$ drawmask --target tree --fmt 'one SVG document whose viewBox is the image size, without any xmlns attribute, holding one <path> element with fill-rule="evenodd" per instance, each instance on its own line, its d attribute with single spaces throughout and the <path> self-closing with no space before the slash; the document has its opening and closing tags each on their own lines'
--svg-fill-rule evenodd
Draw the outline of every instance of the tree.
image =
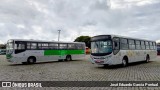
<svg viewBox="0 0 160 90">
<path fill-rule="evenodd" d="M 91 42 L 90 44 L 91 37 L 89 36 L 79 36 L 81 37 L 77 37 L 74 41 L 75 42 L 85 42 L 86 46 L 90 48 L 91 46 L 90 47 Z"/>
<path fill-rule="evenodd" d="M 6 49 L 6 44 L 0 44 L 0 49 Z"/>
</svg>

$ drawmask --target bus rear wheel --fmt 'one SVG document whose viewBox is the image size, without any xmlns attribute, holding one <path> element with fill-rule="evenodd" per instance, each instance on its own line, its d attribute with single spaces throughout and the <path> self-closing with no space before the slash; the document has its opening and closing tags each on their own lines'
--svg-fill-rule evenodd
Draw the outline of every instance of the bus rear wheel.
<svg viewBox="0 0 160 90">
<path fill-rule="evenodd" d="M 65 61 L 71 61 L 72 59 L 70 55 L 67 55 Z"/>
<path fill-rule="evenodd" d="M 27 61 L 28 64 L 34 64 L 36 62 L 36 58 L 34 57 L 29 57 Z"/>
<path fill-rule="evenodd" d="M 128 63 L 127 64 L 127 60 L 123 59 L 122 62 L 122 66 L 125 67 L 126 67 Z"/>
<path fill-rule="evenodd" d="M 105 67 L 106 67 L 110 66 L 107 64 L 102 65 Z"/>
<path fill-rule="evenodd" d="M 147 55 L 146 58 L 146 63 L 148 63 L 150 59 L 149 55 Z"/>
</svg>

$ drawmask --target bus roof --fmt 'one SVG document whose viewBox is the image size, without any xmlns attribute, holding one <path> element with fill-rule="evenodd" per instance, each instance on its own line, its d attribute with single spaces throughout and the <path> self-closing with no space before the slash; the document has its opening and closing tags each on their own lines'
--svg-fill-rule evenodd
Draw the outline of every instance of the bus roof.
<svg viewBox="0 0 160 90">
<path fill-rule="evenodd" d="M 105 35 L 100 35 L 94 36 L 91 38 L 101 36 L 105 36 L 110 35 L 112 37 L 118 37 L 122 38 L 133 39 L 138 40 L 147 41 L 156 42 L 156 41 L 144 39 L 142 39 L 130 37 L 118 35 L 110 34 L 103 34 Z"/>
<path fill-rule="evenodd" d="M 73 43 L 77 44 L 75 43 L 80 44 L 86 44 L 83 42 L 68 42 L 58 41 L 60 42 L 56 41 L 51 41 L 39 40 L 27 39 L 10 39 L 7 41 L 11 40 L 18 41 L 24 41 L 28 42 L 26 41 L 31 42 L 48 42 L 52 43 L 50 42 L 54 43 L 52 42 L 57 43 Z"/>
</svg>

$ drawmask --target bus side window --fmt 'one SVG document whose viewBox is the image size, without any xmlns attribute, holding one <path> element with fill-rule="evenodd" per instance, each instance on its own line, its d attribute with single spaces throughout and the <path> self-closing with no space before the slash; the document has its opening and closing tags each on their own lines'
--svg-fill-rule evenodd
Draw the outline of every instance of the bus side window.
<svg viewBox="0 0 160 90">
<path fill-rule="evenodd" d="M 68 44 L 68 49 L 75 49 L 75 44 Z"/>
<path fill-rule="evenodd" d="M 84 44 L 80 44 L 82 45 L 82 49 L 85 49 L 85 45 Z"/>
<path fill-rule="evenodd" d="M 113 37 L 113 44 L 114 42 L 113 47 L 113 54 L 115 55 L 119 52 L 120 48 L 119 42 L 119 38 L 115 37 L 114 39 Z"/>
<path fill-rule="evenodd" d="M 145 42 L 143 41 L 141 41 L 141 49 L 144 50 L 146 49 L 145 44 Z"/>
<path fill-rule="evenodd" d="M 49 49 L 58 49 L 58 43 L 49 43 Z"/>
<path fill-rule="evenodd" d="M 80 50 L 83 49 L 82 45 L 80 44 L 76 44 L 76 49 Z"/>
<path fill-rule="evenodd" d="M 37 49 L 37 43 L 31 43 L 31 49 Z"/>
<path fill-rule="evenodd" d="M 40 47 L 44 50 L 46 50 L 50 47 L 48 47 L 48 43 L 44 43 L 40 44 L 43 46 Z"/>
<path fill-rule="evenodd" d="M 121 44 L 121 49 L 126 50 L 128 49 L 128 40 L 123 38 L 120 40 Z"/>
<path fill-rule="evenodd" d="M 15 43 L 15 49 L 20 50 L 24 50 L 25 48 L 25 43 L 17 41 Z"/>
<path fill-rule="evenodd" d="M 31 43 L 27 43 L 27 49 L 31 50 L 29 49 L 31 49 L 30 45 L 31 47 Z"/>
<path fill-rule="evenodd" d="M 146 48 L 147 50 L 150 49 L 149 44 L 149 42 L 147 41 L 145 41 Z"/>
<path fill-rule="evenodd" d="M 60 43 L 59 45 L 59 49 L 67 49 L 67 44 Z"/>
<path fill-rule="evenodd" d="M 130 39 L 129 42 L 129 49 L 133 50 L 136 49 L 135 40 Z"/>
<path fill-rule="evenodd" d="M 136 49 L 139 50 L 141 49 L 140 41 L 138 40 L 136 40 Z"/>
<path fill-rule="evenodd" d="M 152 50 L 153 48 L 153 46 L 152 42 L 149 42 L 150 49 Z"/>
<path fill-rule="evenodd" d="M 153 47 L 154 51 L 156 48 L 156 44 L 157 43 L 153 42 Z"/>
</svg>

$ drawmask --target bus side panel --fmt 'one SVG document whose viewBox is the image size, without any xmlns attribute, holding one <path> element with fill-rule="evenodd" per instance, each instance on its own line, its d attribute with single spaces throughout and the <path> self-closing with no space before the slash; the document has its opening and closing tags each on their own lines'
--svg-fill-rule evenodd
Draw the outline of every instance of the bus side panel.
<svg viewBox="0 0 160 90">
<path fill-rule="evenodd" d="M 36 62 L 40 62 L 53 61 L 57 61 L 57 59 L 52 59 L 56 57 L 57 56 L 52 57 L 54 56 L 45 56 L 44 52 L 46 51 L 42 50 L 27 50 L 26 52 L 22 53 L 21 53 L 20 57 L 22 54 L 23 59 L 24 57 L 24 62 L 27 62 L 27 59 L 31 56 L 37 57 L 36 58 Z M 23 55 L 24 55 L 24 56 L 23 57 Z"/>
<path fill-rule="evenodd" d="M 70 54 L 72 56 L 72 60 L 80 59 L 84 59 L 85 57 L 85 50 L 69 50 L 67 54 Z"/>
<path fill-rule="evenodd" d="M 25 53 L 26 58 L 27 56 L 26 62 L 27 60 L 30 56 L 32 56 L 36 57 L 36 62 L 42 61 L 44 58 L 43 52 L 45 51 L 42 50 L 27 50 Z"/>
<path fill-rule="evenodd" d="M 80 59 L 84 59 L 85 55 L 85 50 L 66 50 L 65 55 L 68 56 L 66 55 L 71 55 L 72 60 Z"/>
<path fill-rule="evenodd" d="M 135 59 L 136 55 L 136 51 L 126 50 L 121 50 L 115 55 L 114 56 L 115 61 L 112 63 L 117 64 L 122 64 L 122 61 L 125 55 L 126 56 L 128 57 L 128 63 L 135 62 L 136 57 Z"/>
<path fill-rule="evenodd" d="M 155 50 L 151 50 L 150 53 L 150 60 L 152 60 L 156 58 L 157 56 L 157 51 Z"/>
<path fill-rule="evenodd" d="M 85 55 L 83 54 L 80 54 L 76 55 L 70 55 L 72 56 L 72 60 L 84 59 L 85 57 Z"/>
<path fill-rule="evenodd" d="M 107 63 L 111 63 L 108 65 L 113 65 L 122 64 L 122 56 L 126 55 L 125 54 L 125 51 L 121 50 L 116 54 L 117 55 L 112 54 L 111 59 L 111 61 Z"/>
<path fill-rule="evenodd" d="M 13 61 L 17 63 L 27 62 L 27 59 L 31 56 L 32 56 L 36 57 L 37 61 L 41 59 L 43 55 L 42 53 L 44 52 L 40 50 L 27 50 L 25 51 L 17 54 L 13 54 L 12 62 Z"/>
<path fill-rule="evenodd" d="M 131 62 L 135 62 L 142 61 L 144 60 L 144 55 L 145 57 L 144 52 L 143 50 L 133 50 L 134 53 L 133 54 L 134 60 Z"/>
<path fill-rule="evenodd" d="M 21 64 L 22 62 L 26 62 L 27 61 L 27 57 L 22 55 L 24 55 L 24 53 L 20 53 L 18 54 L 12 54 L 12 58 L 8 60 L 11 61 L 13 63 L 17 64 Z"/>
<path fill-rule="evenodd" d="M 85 51 L 83 50 L 45 50 L 44 52 L 44 56 L 49 57 L 49 60 L 54 61 L 60 59 L 66 59 L 67 54 L 68 55 L 72 55 L 71 56 L 73 60 L 75 59 L 79 59 L 84 57 L 85 55 Z"/>
<path fill-rule="evenodd" d="M 45 58 L 49 61 L 58 61 L 59 59 L 63 59 L 61 55 L 62 54 L 64 53 L 61 53 L 61 50 L 44 50 L 44 54 Z M 63 56 L 64 56 L 64 55 L 63 54 Z"/>
</svg>

